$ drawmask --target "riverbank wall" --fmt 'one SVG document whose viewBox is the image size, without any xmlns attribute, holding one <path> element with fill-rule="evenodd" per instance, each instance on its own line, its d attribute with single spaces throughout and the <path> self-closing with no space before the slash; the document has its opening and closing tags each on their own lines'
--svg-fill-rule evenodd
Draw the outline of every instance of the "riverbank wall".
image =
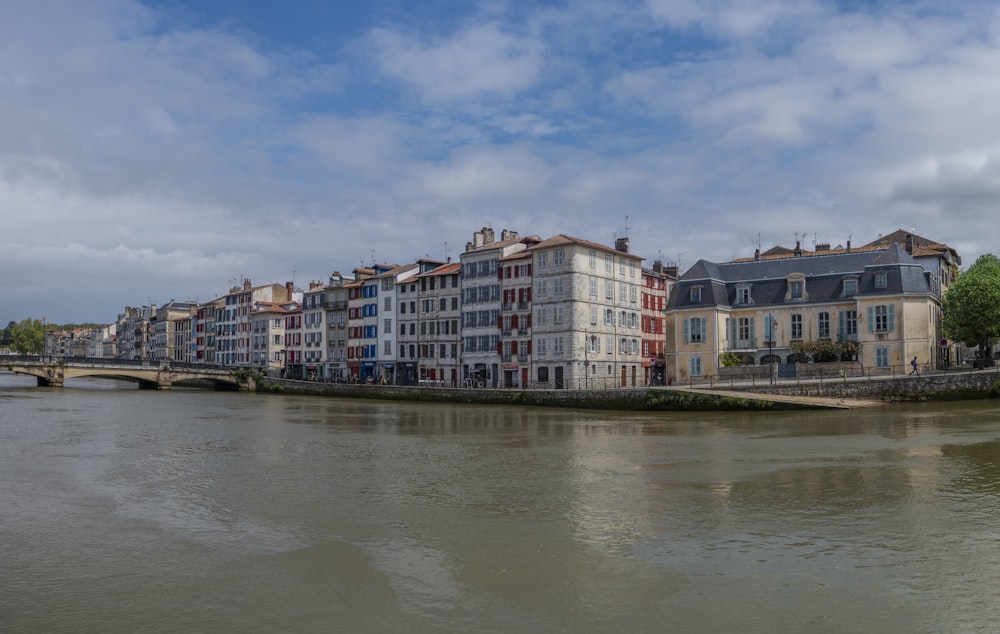
<svg viewBox="0 0 1000 634">
<path fill-rule="evenodd" d="M 886 402 L 906 402 L 972 400 L 1000 397 L 1000 373 L 993 369 L 981 370 L 942 372 L 917 376 L 879 377 L 839 380 L 780 382 L 773 385 L 762 384 L 726 386 L 725 389 L 758 394 L 772 394 L 796 397 L 813 397 L 876 400 Z"/>
<path fill-rule="evenodd" d="M 279 379 L 263 379 L 257 386 L 257 392 L 311 395 L 332 397 L 424 402 L 464 403 L 482 405 L 506 405 L 636 411 L 734 411 L 815 409 L 821 406 L 808 402 L 770 401 L 757 395 L 744 398 L 728 394 L 696 393 L 677 388 L 653 388 L 606 390 L 534 390 L 445 388 L 383 385 L 337 384 Z"/>
</svg>

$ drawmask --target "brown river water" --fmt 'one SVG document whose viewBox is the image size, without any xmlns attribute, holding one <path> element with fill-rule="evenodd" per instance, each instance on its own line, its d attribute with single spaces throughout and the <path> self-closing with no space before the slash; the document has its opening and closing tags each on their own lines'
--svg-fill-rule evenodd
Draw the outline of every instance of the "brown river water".
<svg viewBox="0 0 1000 634">
<path fill-rule="evenodd" d="M 130 384 L 92 378 L 69 381 L 66 388 L 34 388 L 33 380 L 0 373 L 0 632 L 994 632 L 1000 629 L 1000 410 L 990 401 L 798 413 L 639 413 L 402 403 L 182 390 L 138 392 Z"/>
</svg>

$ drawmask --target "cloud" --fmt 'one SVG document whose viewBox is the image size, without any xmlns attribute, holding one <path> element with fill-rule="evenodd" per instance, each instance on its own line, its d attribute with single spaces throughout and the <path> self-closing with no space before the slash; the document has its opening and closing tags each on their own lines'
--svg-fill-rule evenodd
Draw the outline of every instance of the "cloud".
<svg viewBox="0 0 1000 634">
<path fill-rule="evenodd" d="M 369 36 L 376 60 L 383 73 L 411 86 L 428 102 L 451 101 L 464 98 L 490 95 L 502 98 L 510 98 L 534 85 L 542 69 L 544 46 L 534 37 L 509 32 L 496 23 L 470 25 L 446 38 L 417 36 L 382 28 L 374 29 Z"/>
</svg>

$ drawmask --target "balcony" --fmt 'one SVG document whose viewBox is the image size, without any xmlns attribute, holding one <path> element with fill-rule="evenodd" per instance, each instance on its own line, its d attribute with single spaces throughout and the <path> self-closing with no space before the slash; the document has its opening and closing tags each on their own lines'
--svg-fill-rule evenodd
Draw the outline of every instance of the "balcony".
<svg viewBox="0 0 1000 634">
<path fill-rule="evenodd" d="M 522 301 L 517 303 L 517 306 L 518 310 L 527 310 L 529 306 L 529 302 L 527 302 Z"/>
<path fill-rule="evenodd" d="M 730 343 L 729 350 L 752 350 L 757 348 L 757 342 L 753 339 L 740 339 Z M 769 342 L 764 342 L 764 345 L 767 346 Z"/>
</svg>

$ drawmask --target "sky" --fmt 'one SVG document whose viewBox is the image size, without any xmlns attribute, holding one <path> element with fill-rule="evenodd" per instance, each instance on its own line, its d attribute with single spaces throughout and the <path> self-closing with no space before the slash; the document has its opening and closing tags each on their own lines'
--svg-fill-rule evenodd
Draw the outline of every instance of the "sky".
<svg viewBox="0 0 1000 634">
<path fill-rule="evenodd" d="M 982 253 L 999 253 L 1000 224 L 994 206 L 1000 192 L 1000 6 L 993 1 L 639 0 L 526 1 L 386 0 L 355 2 L 252 0 L 5 0 L 0 12 L 0 324 L 32 317 L 55 323 L 112 322 L 125 306 L 218 298 L 245 277 L 259 284 L 320 281 L 368 264 L 458 258 L 475 231 L 484 227 L 546 237 L 562 233 L 609 245 L 628 235 L 634 254 L 687 268 L 700 259 L 724 261 L 777 245 L 862 244 L 901 228 L 956 248 L 967 267 Z"/>
</svg>

